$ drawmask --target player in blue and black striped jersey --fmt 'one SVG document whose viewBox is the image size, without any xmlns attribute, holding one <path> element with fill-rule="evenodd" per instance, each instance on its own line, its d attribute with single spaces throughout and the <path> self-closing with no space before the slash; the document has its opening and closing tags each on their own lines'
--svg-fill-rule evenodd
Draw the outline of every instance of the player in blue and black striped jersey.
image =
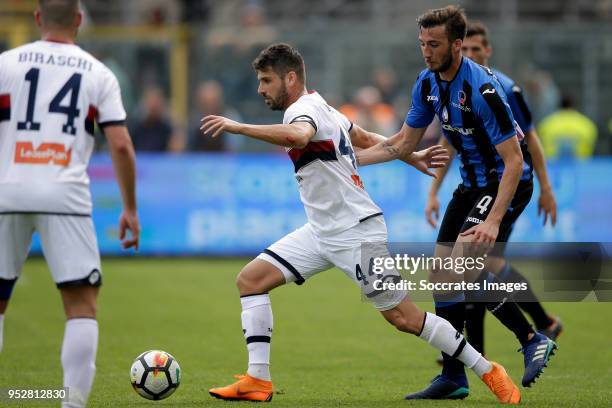
<svg viewBox="0 0 612 408">
<path fill-rule="evenodd" d="M 467 23 L 463 11 L 454 5 L 431 11 L 418 18 L 420 47 L 427 69 L 419 74 L 412 92 L 412 105 L 400 131 L 386 141 L 357 153 L 358 164 L 365 165 L 401 158 L 411 153 L 436 115 L 440 119 L 443 134 L 458 153 L 461 163 L 462 182 L 455 192 L 447 210 L 443 224 L 459 226 L 442 230 L 435 251 L 436 257 L 453 256 L 462 245 L 474 243 L 490 246 L 497 242 L 505 242 L 516 219 L 530 201 L 533 188 L 531 164 L 524 137 L 513 116 L 502 87 L 491 71 L 462 56 L 461 51 Z M 505 291 L 488 292 L 486 306 L 504 325 L 514 332 L 521 344 L 525 363 L 524 386 L 530 386 L 541 373 L 556 346 L 554 342 L 534 330 Z M 463 399 L 469 394 L 468 382 L 463 365 L 451 356 L 444 355 L 443 372 L 423 391 L 405 396 L 408 399 Z M 458 332 L 463 332 L 465 320 L 465 302 L 475 299 L 476 291 L 434 293 L 436 313 L 452 323 Z M 465 279 L 481 282 L 499 281 L 494 275 L 482 269 L 477 277 L 465 275 Z M 439 281 L 440 275 L 433 271 L 430 278 Z"/>
<path fill-rule="evenodd" d="M 556 223 L 556 202 L 547 173 L 543 150 L 531 118 L 531 113 L 522 93 L 521 88 L 509 77 L 497 70 L 491 69 L 506 94 L 507 100 L 514 116 L 518 124 L 525 133 L 525 140 L 540 187 L 538 206 L 539 213 L 543 213 L 545 225 L 549 217 L 552 225 Z M 517 303 L 532 318 L 537 329 L 551 339 L 555 341 L 562 329 L 562 325 L 559 319 L 548 315 L 529 286 L 527 290 L 516 297 Z M 468 25 L 466 36 L 462 45 L 462 54 L 480 65 L 487 66 L 492 50 L 488 40 L 488 31 L 482 22 L 473 22 Z M 471 344 L 484 355 L 484 323 L 485 305 L 481 302 L 475 302 L 466 305 L 466 326 L 467 336 Z M 428 222 L 435 228 L 437 224 L 440 206 L 437 194 L 449 167 L 444 167 L 437 172 L 437 177 L 432 182 L 425 211 Z M 527 282 L 524 276 L 501 257 L 489 257 L 487 261 L 487 270 L 494 272 L 503 282 Z M 460 228 L 461 221 L 455 218 L 454 225 L 445 225 L 445 229 Z M 443 137 L 439 143 L 451 151 L 450 145 Z"/>
</svg>

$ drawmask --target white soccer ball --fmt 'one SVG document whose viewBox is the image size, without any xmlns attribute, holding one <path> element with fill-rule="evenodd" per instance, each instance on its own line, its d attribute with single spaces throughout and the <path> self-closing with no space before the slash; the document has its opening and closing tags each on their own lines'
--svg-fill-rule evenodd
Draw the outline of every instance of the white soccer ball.
<svg viewBox="0 0 612 408">
<path fill-rule="evenodd" d="M 181 370 L 179 364 L 173 356 L 163 351 L 157 350 L 151 350 L 143 353 L 136 358 L 131 367 L 130 373 L 131 383 L 135 391 L 142 397 L 152 400 L 159 400 L 164 399 L 173 394 L 180 384 L 181 376 Z"/>
</svg>

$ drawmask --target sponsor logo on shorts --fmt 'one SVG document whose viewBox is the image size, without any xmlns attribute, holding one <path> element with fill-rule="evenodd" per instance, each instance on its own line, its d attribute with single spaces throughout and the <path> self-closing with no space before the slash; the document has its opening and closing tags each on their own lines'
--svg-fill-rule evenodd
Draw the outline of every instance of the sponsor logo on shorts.
<svg viewBox="0 0 612 408">
<path fill-rule="evenodd" d="M 467 217 L 467 221 L 470 222 L 477 224 L 480 224 L 484 222 L 484 221 L 474 217 Z"/>
<path fill-rule="evenodd" d="M 14 161 L 15 163 L 30 164 L 52 164 L 66 167 L 70 164 L 72 149 L 65 150 L 66 148 L 63 144 L 55 143 L 43 142 L 35 149 L 32 142 L 16 142 Z"/>
<path fill-rule="evenodd" d="M 90 285 L 94 286 L 99 283 L 101 279 L 101 275 L 99 271 L 100 270 L 95 269 L 89 274 L 88 279 Z"/>
</svg>

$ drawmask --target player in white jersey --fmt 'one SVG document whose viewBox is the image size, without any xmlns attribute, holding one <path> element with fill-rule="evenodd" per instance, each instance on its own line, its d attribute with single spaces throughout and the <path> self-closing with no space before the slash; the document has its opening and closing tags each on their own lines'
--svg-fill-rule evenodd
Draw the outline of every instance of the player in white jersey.
<svg viewBox="0 0 612 408">
<path fill-rule="evenodd" d="M 106 135 L 123 199 L 124 209 L 120 219 L 120 236 L 124 248 L 138 248 L 139 230 L 135 196 L 135 154 L 125 123 L 126 117 L 117 80 L 108 68 L 74 43 L 82 19 L 78 0 L 40 0 L 35 18 L 43 39 L 0 54 L 0 243 L 0 345 L 4 315 L 12 291 L 29 251 L 33 232 L 39 233 L 45 258 L 62 298 L 67 319 L 61 355 L 65 387 L 69 388 L 69 399 L 63 402 L 64 407 L 84 407 L 94 379 L 98 332 L 96 317 L 96 299 L 102 280 L 100 260 L 94 228 L 91 217 L 92 205 L 86 169 L 94 146 L 94 127 L 96 122 Z M 126 230 L 131 230 L 131 237 L 126 237 Z"/>
<path fill-rule="evenodd" d="M 477 373 L 502 402 L 516 401 L 520 393 L 502 367 L 488 361 L 473 349 L 446 320 L 422 311 L 408 299 L 405 291 L 373 290 L 374 275 L 366 263 L 374 256 L 387 256 L 387 233 L 382 213 L 366 192 L 359 176 L 353 146 L 368 148 L 384 140 L 382 136 L 365 131 L 328 105 L 317 92 L 308 93 L 305 84 L 305 70 L 302 56 L 288 44 L 275 44 L 264 49 L 253 63 L 259 82 L 259 93 L 272 110 L 285 110 L 283 125 L 252 125 L 239 123 L 220 116 L 203 117 L 202 131 L 215 137 L 224 132 L 236 133 L 285 147 L 292 160 L 308 220 L 307 224 L 276 242 L 242 269 L 237 279 L 242 307 L 242 325 L 249 356 L 248 372 L 231 385 L 209 390 L 213 397 L 228 400 L 270 401 L 274 393 L 269 370 L 270 346 L 273 322 L 269 291 L 283 284 L 293 282 L 300 284 L 313 275 L 336 266 L 361 287 L 365 297 L 371 300 L 386 320 L 400 330 L 417 335 L 438 349 L 456 357 Z M 428 168 L 444 166 L 446 151 L 435 146 L 427 150 L 410 154 L 404 160 L 430 175 Z M 393 268 L 384 272 L 383 280 L 400 278 Z"/>
</svg>

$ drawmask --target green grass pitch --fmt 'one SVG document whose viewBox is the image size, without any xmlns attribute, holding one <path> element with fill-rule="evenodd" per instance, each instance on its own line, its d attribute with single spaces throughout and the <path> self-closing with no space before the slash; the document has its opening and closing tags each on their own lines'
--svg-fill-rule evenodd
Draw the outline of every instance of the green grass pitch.
<svg viewBox="0 0 612 408">
<path fill-rule="evenodd" d="M 95 382 L 89 407 L 224 407 L 244 404 L 214 400 L 207 393 L 208 387 L 230 384 L 233 374 L 244 373 L 246 365 L 246 351 L 240 323 L 240 305 L 234 283 L 236 274 L 248 260 L 172 259 L 126 259 L 108 259 L 104 263 L 104 283 L 99 300 L 100 339 Z M 471 394 L 464 402 L 410 402 L 402 400 L 404 394 L 421 388 L 439 371 L 434 362 L 437 352 L 414 336 L 397 332 L 368 304 L 361 302 L 358 288 L 336 269 L 321 274 L 300 287 L 293 285 L 275 290 L 271 293 L 275 324 L 272 345 L 272 371 L 276 392 L 271 404 L 275 407 L 425 407 L 492 406 L 498 403 L 480 381 L 470 372 Z M 612 326 L 612 303 L 558 303 L 547 305 L 549 310 L 561 316 L 566 329 L 559 342 L 560 350 L 533 389 L 522 389 L 523 405 L 533 407 L 591 407 L 612 405 Z M 27 262 L 6 315 L 4 349 L 0 356 L 0 387 L 52 388 L 62 385 L 59 357 L 64 326 L 64 317 L 60 299 L 43 260 L 34 259 Z M 155 347 L 173 353 L 181 365 L 183 374 L 181 386 L 173 396 L 161 402 L 146 401 L 132 390 L 129 381 L 129 367 L 138 353 Z M 516 352 L 518 342 L 497 322 L 488 315 L 486 344 L 488 355 L 505 366 L 518 384 L 522 375 L 522 355 Z M 46 402 L 0 403 L 8 407 L 29 406 L 34 407 L 59 406 Z"/>
</svg>

